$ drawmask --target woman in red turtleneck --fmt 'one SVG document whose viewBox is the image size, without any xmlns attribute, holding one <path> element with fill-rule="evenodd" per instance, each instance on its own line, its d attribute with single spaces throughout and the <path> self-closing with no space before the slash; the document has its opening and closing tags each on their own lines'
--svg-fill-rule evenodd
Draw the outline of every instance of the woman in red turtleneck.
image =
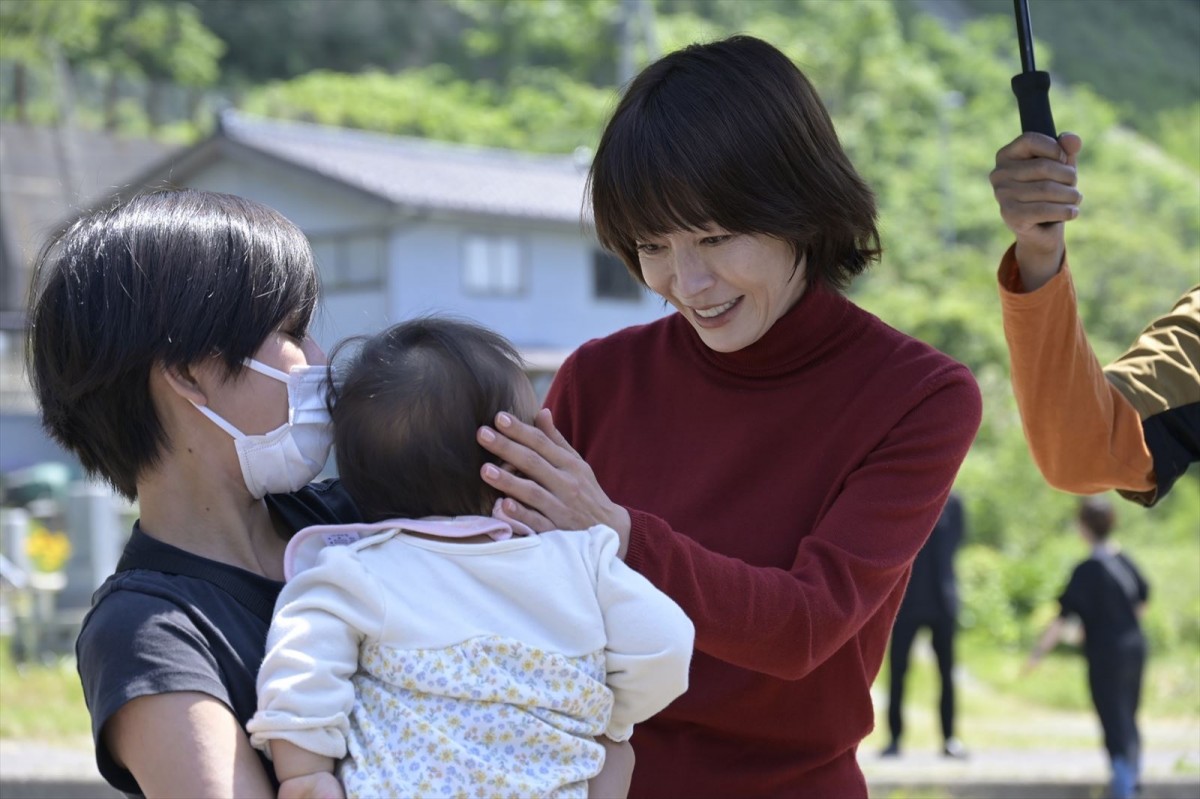
<svg viewBox="0 0 1200 799">
<path fill-rule="evenodd" d="M 623 258 L 635 277 L 679 311 L 663 319 L 590 342 L 573 354 L 559 373 L 535 427 L 502 414 L 478 435 L 481 444 L 517 469 L 515 473 L 486 465 L 483 478 L 509 495 L 505 510 L 537 529 L 608 524 L 619 532 L 625 561 L 678 602 L 696 624 L 696 649 L 689 692 L 635 731 L 632 797 L 867 796 L 854 751 L 874 723 L 869 688 L 878 671 L 913 560 L 936 520 L 981 419 L 980 393 L 966 368 L 855 306 L 839 292 L 880 253 L 873 195 L 844 155 L 826 111 L 811 85 L 782 52 L 755 38 L 737 37 L 672 53 L 648 67 L 633 81 L 601 138 L 589 182 L 599 240 Z"/>
</svg>

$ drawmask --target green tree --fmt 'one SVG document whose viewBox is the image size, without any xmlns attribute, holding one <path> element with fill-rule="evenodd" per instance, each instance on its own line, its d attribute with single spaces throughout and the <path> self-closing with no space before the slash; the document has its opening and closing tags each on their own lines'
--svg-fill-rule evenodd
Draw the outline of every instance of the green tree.
<svg viewBox="0 0 1200 799">
<path fill-rule="evenodd" d="M 12 74 L 12 97 L 3 97 L 3 114 L 41 122 L 53 122 L 69 109 L 81 118 L 95 117 L 107 129 L 132 129 L 144 134 L 159 123 L 163 91 L 168 86 L 200 88 L 214 85 L 220 77 L 218 62 L 225 45 L 204 26 L 194 6 L 172 0 L 6 0 L 0 7 L 0 36 L 4 43 L 3 55 Z M 65 79 L 76 81 L 82 78 L 103 84 L 104 100 L 90 108 L 79 109 L 63 105 Z M 146 87 L 142 103 L 118 102 L 119 83 L 132 81 Z M 36 94 L 28 89 L 31 85 L 42 87 Z"/>
<path fill-rule="evenodd" d="M 570 152 L 595 141 L 612 97 L 611 92 L 574 80 L 560 71 L 530 68 L 521 69 L 521 78 L 507 88 L 488 81 L 469 82 L 456 77 L 447 66 L 433 66 L 392 75 L 378 71 L 355 75 L 318 71 L 294 80 L 272 84 L 250 92 L 243 103 L 246 110 L 270 116 L 308 120 L 320 123 L 486 146 L 546 152 Z"/>
<path fill-rule="evenodd" d="M 316 70 L 355 73 L 365 71 L 393 71 L 439 63 L 461 65 L 454 55 L 462 49 L 458 42 L 462 16 L 446 0 L 355 0 L 351 2 L 302 0 L 189 0 L 199 11 L 203 23 L 227 44 L 220 65 L 226 82 L 243 85 L 288 79 Z"/>
<path fill-rule="evenodd" d="M 450 67 L 458 77 L 509 85 L 529 68 L 559 67 L 578 80 L 604 86 L 616 80 L 616 28 L 622 0 L 354 0 L 350 2 L 313 2 L 309 0 L 190 0 L 199 10 L 205 24 L 229 45 L 221 65 L 231 81 L 250 83 L 291 79 L 315 70 L 346 73 L 391 72 L 440 64 Z"/>
<path fill-rule="evenodd" d="M 72 66 L 87 66 L 122 75 L 196 86 L 210 86 L 219 78 L 218 61 L 224 49 L 224 43 L 203 25 L 195 8 L 187 3 L 161 0 L 6 0 L 0 7 L 0 36 L 4 41 L 4 58 L 39 68 L 50 66 L 49 59 L 57 52 Z"/>
<path fill-rule="evenodd" d="M 616 81 L 616 29 L 621 11 L 620 0 L 475 0 L 452 0 L 452 4 L 466 22 L 463 41 L 468 62 L 467 76 L 494 80 L 502 84 L 510 84 L 523 75 L 526 68 L 554 67 L 565 70 L 578 80 L 598 85 L 613 85 Z"/>
</svg>

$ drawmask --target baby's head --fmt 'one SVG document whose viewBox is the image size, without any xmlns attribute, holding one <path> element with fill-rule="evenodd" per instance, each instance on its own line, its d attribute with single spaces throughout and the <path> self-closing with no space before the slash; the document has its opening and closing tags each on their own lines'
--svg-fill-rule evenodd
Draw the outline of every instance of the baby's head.
<svg viewBox="0 0 1200 799">
<path fill-rule="evenodd" d="M 499 334 L 468 322 L 440 317 L 427 317 L 401 323 L 373 336 L 351 339 L 337 346 L 331 359 L 337 376 L 332 408 L 337 466 L 343 485 L 368 521 L 429 516 L 489 515 L 498 494 L 479 477 L 484 463 L 497 460 L 477 444 L 476 431 L 481 425 L 492 424 L 497 413 L 504 410 L 528 422 L 538 410 L 536 398 L 516 348 Z M 342 363 L 339 357 L 349 345 L 361 345 Z"/>
</svg>

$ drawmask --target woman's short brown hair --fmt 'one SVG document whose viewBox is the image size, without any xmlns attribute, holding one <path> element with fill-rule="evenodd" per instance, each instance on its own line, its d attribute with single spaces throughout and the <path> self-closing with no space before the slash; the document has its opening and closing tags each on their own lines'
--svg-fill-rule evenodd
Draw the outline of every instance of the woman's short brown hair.
<svg viewBox="0 0 1200 799">
<path fill-rule="evenodd" d="M 733 232 L 766 234 L 792 243 L 797 261 L 806 254 L 808 274 L 840 290 L 881 254 L 874 195 L 844 154 L 824 105 L 806 77 L 782 52 L 764 41 L 749 36 L 735 36 L 715 43 L 690 45 L 651 64 L 633 80 L 602 134 L 587 182 L 599 243 L 619 255 L 635 277 L 644 284 L 635 246 L 640 239 L 682 229 L 701 229 L 712 223 Z"/>
</svg>

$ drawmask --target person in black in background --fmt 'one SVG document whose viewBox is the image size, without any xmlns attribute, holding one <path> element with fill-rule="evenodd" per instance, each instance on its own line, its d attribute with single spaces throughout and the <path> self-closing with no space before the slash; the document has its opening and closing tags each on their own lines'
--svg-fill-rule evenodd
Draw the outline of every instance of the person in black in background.
<svg viewBox="0 0 1200 799">
<path fill-rule="evenodd" d="M 890 650 L 890 680 L 888 718 L 891 738 L 889 744 L 882 752 L 882 756 L 899 756 L 903 726 L 902 710 L 906 675 L 911 648 L 917 633 L 923 627 L 929 627 L 940 675 L 941 688 L 939 709 L 943 739 L 943 755 L 963 759 L 967 752 L 954 734 L 955 706 L 954 675 L 954 643 L 959 605 L 959 600 L 953 560 L 964 534 L 965 516 L 960 496 L 952 492 L 944 509 L 927 541 L 916 557 L 909 582 L 892 631 Z"/>
<path fill-rule="evenodd" d="M 1149 594 L 1149 586 L 1136 566 L 1109 538 L 1116 517 L 1110 499 L 1090 496 L 1081 502 L 1078 517 L 1080 533 L 1092 550 L 1090 557 L 1076 566 L 1060 599 L 1061 613 L 1042 634 L 1026 665 L 1026 674 L 1059 642 L 1067 618 L 1077 616 L 1082 623 L 1091 697 L 1100 720 L 1112 770 L 1112 799 L 1126 799 L 1135 795 L 1140 773 L 1140 736 L 1136 721 L 1147 649 L 1140 623 Z"/>
</svg>

